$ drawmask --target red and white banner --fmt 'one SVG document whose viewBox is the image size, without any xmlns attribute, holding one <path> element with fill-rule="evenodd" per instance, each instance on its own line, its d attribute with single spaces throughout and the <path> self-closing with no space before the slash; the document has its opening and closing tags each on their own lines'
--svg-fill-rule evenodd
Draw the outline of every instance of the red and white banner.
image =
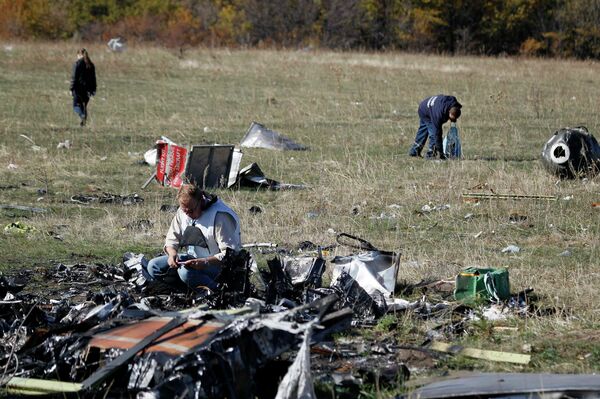
<svg viewBox="0 0 600 399">
<path fill-rule="evenodd" d="M 168 186 L 177 188 L 181 186 L 183 182 L 183 178 L 185 170 L 187 158 L 187 149 L 179 146 L 162 141 L 158 141 L 156 145 L 157 151 L 157 163 L 156 178 L 158 182 L 164 186 Z"/>
</svg>

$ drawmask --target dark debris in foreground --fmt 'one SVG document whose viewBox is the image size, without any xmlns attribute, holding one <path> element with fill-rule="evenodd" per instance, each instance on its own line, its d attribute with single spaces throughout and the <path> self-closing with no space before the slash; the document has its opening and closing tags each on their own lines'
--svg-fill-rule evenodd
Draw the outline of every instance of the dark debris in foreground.
<svg viewBox="0 0 600 399">
<path fill-rule="evenodd" d="M 28 381 L 62 381 L 71 383 L 78 396 L 129 397 L 273 398 L 280 389 L 298 393 L 315 382 L 316 392 L 309 390 L 310 397 L 354 397 L 368 385 L 383 389 L 401 387 L 414 371 L 434 370 L 443 356 L 422 345 L 434 339 L 453 339 L 465 333 L 473 309 L 445 301 L 450 295 L 447 282 L 426 282 L 402 289 L 406 292 L 434 294 L 440 300 L 432 305 L 424 297 L 413 302 L 397 302 L 376 290 L 376 285 L 358 281 L 345 271 L 326 288 L 321 285 L 326 262 L 320 255 L 293 257 L 282 251 L 268 262 L 268 267 L 260 272 L 249 255 L 244 252 L 239 256 L 229 256 L 217 292 L 210 294 L 146 282 L 142 276 L 143 255 L 126 254 L 122 264 L 54 264 L 41 274 L 43 283 L 39 282 L 40 270 L 24 270 L 13 276 L 0 276 L 0 382 L 11 395 L 40 392 L 18 385 Z M 387 330 L 399 329 L 400 320 L 431 320 L 433 326 L 425 335 L 412 331 L 404 343 L 398 341 L 397 335 L 373 332 L 381 317 L 395 315 Z M 311 383 L 303 388 L 290 385 L 286 372 L 301 375 Z M 309 356 L 311 364 L 307 370 L 299 370 L 302 356 Z M 529 305 L 525 296 L 517 297 L 516 308 Z M 302 352 L 307 338 L 311 355 Z"/>
</svg>

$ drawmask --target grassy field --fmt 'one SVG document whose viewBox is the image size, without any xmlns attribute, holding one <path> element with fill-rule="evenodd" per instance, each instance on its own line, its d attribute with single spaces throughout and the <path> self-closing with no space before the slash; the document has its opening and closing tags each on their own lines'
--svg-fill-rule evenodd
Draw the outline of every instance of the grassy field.
<svg viewBox="0 0 600 399">
<path fill-rule="evenodd" d="M 463 342 L 481 348 L 521 352 L 524 344 L 532 345 L 532 363 L 524 368 L 464 359 L 442 365 L 449 368 L 562 372 L 600 372 L 600 211 L 590 205 L 600 199 L 600 178 L 562 182 L 542 169 L 540 155 L 544 142 L 560 127 L 585 125 L 600 138 L 600 64 L 592 62 L 506 58 L 448 57 L 405 54 L 340 53 L 315 51 L 189 50 L 182 55 L 162 48 L 132 47 L 122 54 L 109 53 L 103 44 L 87 47 L 96 66 L 99 85 L 97 95 L 91 100 L 89 126 L 79 128 L 68 91 L 70 70 L 78 46 L 74 44 L 3 44 L 0 52 L 0 203 L 41 207 L 50 211 L 38 214 L 9 209 L 0 210 L 1 227 L 18 220 L 37 228 L 36 234 L 3 234 L 0 243 L 0 269 L 5 273 L 62 262 L 92 261 L 118 263 L 126 250 L 153 255 L 159 251 L 172 214 L 158 211 L 162 204 L 174 204 L 175 191 L 152 184 L 144 191 L 140 187 L 153 171 L 138 161 L 162 134 L 181 144 L 238 144 L 252 121 L 257 121 L 311 148 L 305 152 L 286 152 L 244 148 L 242 167 L 255 160 L 270 179 L 308 185 L 306 190 L 279 192 L 221 190 L 216 192 L 241 215 L 243 242 L 269 241 L 292 248 L 305 239 L 325 246 L 334 242 L 336 232 L 345 232 L 365 238 L 379 248 L 403 252 L 399 280 L 415 284 L 423 279 L 449 279 L 466 266 L 508 267 L 513 293 L 532 286 L 543 305 L 556 311 L 555 315 L 512 320 L 519 332 L 507 336 L 491 333 L 490 324 L 479 324 Z M 433 162 L 406 156 L 418 124 L 416 109 L 421 98 L 438 93 L 454 94 L 464 106 L 459 126 L 465 156 L 463 161 Z M 69 201 L 72 195 L 104 192 L 125 195 L 136 192 L 146 200 L 140 206 L 80 205 Z M 559 201 L 484 201 L 478 204 L 463 202 L 461 192 L 490 192 L 558 196 Z M 405 334 L 418 337 L 427 326 L 402 318 L 402 324 L 414 323 L 416 330 L 384 331 L 402 341 Z M 122 228 L 140 219 L 152 220 L 152 229 L 141 232 Z M 425 205 L 449 205 L 448 209 L 424 214 L 418 211 Z M 518 254 L 502 254 L 501 249 L 511 244 L 521 247 Z M 61 242 L 43 232 L 56 231 L 65 239 Z M 56 146 L 67 139 L 73 144 L 68 150 Z M 264 211 L 258 215 L 248 211 L 254 204 Z M 521 215 L 521 221 L 510 221 L 513 214 Z M 49 192 L 41 197 L 37 191 L 43 188 Z M 569 249 L 571 256 L 558 256 Z"/>
</svg>

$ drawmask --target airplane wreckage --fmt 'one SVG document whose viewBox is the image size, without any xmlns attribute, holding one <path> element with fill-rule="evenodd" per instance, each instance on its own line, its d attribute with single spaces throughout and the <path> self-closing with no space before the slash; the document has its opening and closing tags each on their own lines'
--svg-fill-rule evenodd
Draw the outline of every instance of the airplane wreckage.
<svg viewBox="0 0 600 399">
<path fill-rule="evenodd" d="M 315 397 L 308 358 L 310 347 L 357 323 L 373 323 L 390 307 L 400 255 L 370 247 L 368 252 L 332 259 L 334 277 L 328 287 L 321 286 L 327 261 L 321 256 L 276 256 L 268 262 L 267 270 L 260 270 L 248 252 L 228 253 L 218 283 L 219 289 L 212 293 L 198 293 L 157 282 L 146 281 L 143 274 L 147 259 L 142 255 L 126 254 L 121 265 L 55 265 L 43 278 L 71 288 L 62 288 L 48 296 L 27 293 L 27 274 L 0 279 L 0 352 L 1 386 L 5 393 L 12 395 L 68 394 L 90 396 L 100 391 L 110 396 L 167 397 L 243 398 L 262 397 Z M 105 289 L 94 291 L 85 289 L 92 283 L 100 284 Z"/>
<path fill-rule="evenodd" d="M 142 254 L 125 254 L 121 265 L 92 264 L 56 265 L 42 274 L 55 287 L 38 294 L 27 287 L 39 272 L 21 271 L 17 276 L 0 276 L 0 395 L 16 396 L 109 397 L 168 398 L 316 398 L 314 383 L 317 373 L 327 382 L 356 389 L 347 397 L 357 396 L 363 381 L 377 385 L 405 381 L 411 375 L 403 360 L 435 364 L 437 353 L 462 354 L 475 358 L 526 365 L 531 355 L 458 347 L 437 339 L 464 331 L 466 321 L 476 317 L 469 309 L 469 299 L 485 300 L 492 303 L 482 314 L 502 318 L 509 312 L 519 315 L 543 313 L 533 305 L 531 289 L 510 296 L 507 272 L 490 269 L 467 270 L 457 276 L 454 296 L 465 300 L 455 306 L 445 300 L 432 305 L 424 299 L 411 302 L 394 296 L 400 262 L 400 253 L 379 250 L 364 240 L 343 233 L 338 235 L 338 243 L 361 252 L 326 260 L 320 247 L 308 242 L 300 243 L 315 256 L 292 256 L 290 251 L 279 251 L 267 245 L 276 254 L 261 270 L 247 249 L 237 254 L 227 253 L 216 291 L 199 293 L 160 282 L 146 280 L 144 270 L 148 262 Z M 241 155 L 233 146 L 196 146 L 180 158 L 179 168 L 171 172 L 159 159 L 175 154 L 173 144 L 162 140 L 150 158 L 158 161 L 156 173 L 150 178 L 174 187 L 183 175 L 214 177 L 212 186 L 227 188 L 237 185 L 275 189 L 302 188 L 298 185 L 286 185 L 265 177 L 256 163 L 239 170 Z M 357 327 L 374 326 L 383 315 L 407 310 L 422 318 L 461 314 L 458 321 L 444 322 L 427 333 L 426 346 L 404 346 L 388 342 L 372 344 L 368 360 L 364 358 L 364 349 L 351 343 L 331 344 L 333 334 Z M 600 168 L 600 146 L 586 128 L 559 129 L 543 148 L 542 157 L 546 169 L 563 179 L 594 175 Z M 530 393 L 539 388 L 543 377 L 546 391 L 553 380 L 552 392 L 567 392 L 570 397 L 600 393 L 600 376 L 581 376 L 579 381 L 524 374 L 502 374 L 500 386 L 493 375 L 476 378 L 479 393 Z M 298 150 L 307 149 L 254 122 L 244 138 L 244 146 L 270 148 L 264 143 L 278 143 L 272 148 Z M 454 396 L 468 397 L 459 380 L 430 384 L 405 397 L 443 397 L 452 390 Z M 144 200 L 138 197 L 103 196 L 75 196 L 70 200 L 83 204 L 91 201 L 134 204 Z M 356 361 L 359 377 L 347 371 L 349 359 Z M 325 269 L 329 269 L 329 285 L 322 284 Z M 310 365 L 318 353 L 326 360 Z M 575 388 L 583 380 L 585 390 Z"/>
<path fill-rule="evenodd" d="M 545 167 L 549 172 L 561 178 L 565 178 L 570 179 L 595 176 L 600 170 L 600 146 L 594 136 L 584 126 L 572 128 L 563 128 L 556 131 L 550 139 L 545 144 L 542 151 L 542 160 Z"/>
</svg>

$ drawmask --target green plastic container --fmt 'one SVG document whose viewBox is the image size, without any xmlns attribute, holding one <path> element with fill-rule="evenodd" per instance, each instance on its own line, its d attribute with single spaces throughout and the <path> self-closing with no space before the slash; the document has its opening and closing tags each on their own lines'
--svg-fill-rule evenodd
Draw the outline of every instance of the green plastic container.
<svg viewBox="0 0 600 399">
<path fill-rule="evenodd" d="M 460 272 L 456 277 L 456 284 L 454 294 L 456 300 L 467 302 L 471 302 L 480 300 L 501 301 L 508 299 L 510 296 L 509 276 L 507 268 L 492 269 L 494 268 L 482 268 L 470 267 Z"/>
</svg>

